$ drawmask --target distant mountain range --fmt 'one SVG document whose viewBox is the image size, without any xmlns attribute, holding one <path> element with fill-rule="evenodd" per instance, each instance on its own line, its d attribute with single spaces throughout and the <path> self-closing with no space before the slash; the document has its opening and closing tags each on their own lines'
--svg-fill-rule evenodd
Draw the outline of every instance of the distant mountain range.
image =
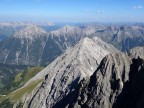
<svg viewBox="0 0 144 108">
<path fill-rule="evenodd" d="M 57 25 L 53 24 L 55 23 L 49 22 L 0 22 L 0 41 L 2 41 L 10 37 L 11 35 L 12 37 L 14 33 L 20 30 L 25 28 L 25 27 L 33 25 L 39 26 L 43 28 L 47 31 L 49 32 L 55 30 L 59 29 L 61 26 Z"/>
<path fill-rule="evenodd" d="M 1 43 L 0 52 L 1 56 L 0 58 L 0 62 L 8 64 L 12 64 L 31 65 L 46 65 L 53 61 L 53 60 L 61 54 L 68 48 L 75 45 L 81 38 L 86 36 L 90 34 L 91 32 L 92 31 L 83 30 L 83 32 L 80 28 L 76 27 L 65 26 L 64 28 L 54 31 L 50 32 L 52 33 L 47 33 L 45 30 L 40 27 L 36 26 L 32 25 L 34 26 L 29 26 L 21 30 L 16 32 L 13 36 L 2 42 Z"/>
<path fill-rule="evenodd" d="M 140 25 L 126 25 L 122 26 L 116 25 L 102 25 L 80 26 L 66 26 L 62 28 L 48 32 L 43 28 L 38 25 L 29 25 L 17 31 L 13 34 L 13 35 L 0 43 L 0 63 L 12 64 L 25 65 L 31 65 L 35 66 L 40 65 L 45 66 L 49 64 L 54 60 L 60 55 L 65 52 L 65 50 L 73 46 L 83 38 L 86 37 L 92 38 L 94 37 L 98 37 L 107 42 L 113 45 L 120 50 L 125 52 L 134 47 L 139 46 L 143 46 L 144 44 L 144 26 Z"/>
</svg>

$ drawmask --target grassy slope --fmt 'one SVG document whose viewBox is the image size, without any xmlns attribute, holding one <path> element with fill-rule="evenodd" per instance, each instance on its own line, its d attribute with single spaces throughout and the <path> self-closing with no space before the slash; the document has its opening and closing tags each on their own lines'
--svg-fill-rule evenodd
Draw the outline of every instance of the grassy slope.
<svg viewBox="0 0 144 108">
<path fill-rule="evenodd" d="M 43 81 L 41 80 L 39 80 L 29 85 L 24 88 L 20 89 L 15 92 L 10 93 L 7 97 L 9 98 L 11 102 L 15 102 L 16 100 L 20 100 L 25 93 L 31 93 L 34 88 Z"/>
<path fill-rule="evenodd" d="M 2 93 L 4 94 L 7 94 L 19 88 L 24 85 L 27 81 L 33 77 L 44 68 L 42 67 L 34 67 L 30 68 L 24 71 L 21 71 L 17 74 L 16 75 L 9 85 L 8 85 L 2 90 L 6 91 Z"/>
<path fill-rule="evenodd" d="M 22 71 L 16 75 L 14 79 L 11 84 L 12 84 L 10 87 L 10 91 L 17 89 L 19 90 L 17 90 L 13 92 L 8 93 L 6 96 L 2 96 L 1 94 L 0 99 L 0 107 L 4 106 L 4 105 L 9 103 L 9 105 L 10 105 L 17 101 L 17 100 L 21 100 L 22 96 L 25 94 L 31 93 L 34 88 L 43 81 L 42 80 L 42 79 L 32 83 L 24 88 L 19 89 L 17 88 L 19 88 L 24 84 L 30 79 L 33 77 L 44 68 L 40 67 L 32 67 L 34 68 L 29 68 L 26 72 Z"/>
<path fill-rule="evenodd" d="M 16 103 L 18 101 L 21 103 L 18 105 L 22 106 L 20 107 L 17 108 L 22 108 L 22 107 L 23 106 L 21 100 L 22 102 L 22 97 L 26 94 L 28 94 L 32 92 L 32 89 L 33 91 L 35 87 L 43 81 L 41 80 L 39 80 L 25 87 L 11 93 L 5 96 L 0 96 L 0 108 L 13 108 L 14 103 Z"/>
<path fill-rule="evenodd" d="M 1 95 L 4 91 L 4 89 L 3 91 L 4 87 L 8 86 L 9 84 L 13 79 L 17 73 L 19 73 L 20 70 L 25 70 L 29 67 L 27 66 L 13 65 L 1 64 L 0 62 L 0 93 Z"/>
</svg>

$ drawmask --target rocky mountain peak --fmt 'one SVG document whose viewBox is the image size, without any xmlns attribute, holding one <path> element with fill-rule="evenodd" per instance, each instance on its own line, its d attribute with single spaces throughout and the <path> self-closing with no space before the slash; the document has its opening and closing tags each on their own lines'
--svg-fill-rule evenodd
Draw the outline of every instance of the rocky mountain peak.
<svg viewBox="0 0 144 108">
<path fill-rule="evenodd" d="M 41 105 L 40 106 L 41 101 L 43 103 L 42 107 L 46 107 L 48 104 L 50 108 L 51 107 L 56 103 L 66 96 L 70 91 L 74 89 L 81 80 L 86 77 L 90 77 L 96 69 L 100 63 L 100 62 L 104 56 L 105 57 L 108 54 L 113 52 L 117 52 L 118 50 L 106 43 L 104 43 L 104 46 L 107 46 L 107 48 L 102 46 L 99 43 L 102 41 L 99 39 L 91 39 L 86 37 L 86 38 L 83 39 L 77 44 L 73 47 L 67 50 L 64 54 L 59 57 L 49 65 L 41 72 L 31 79 L 26 85 L 27 85 L 45 76 L 46 75 L 47 77 L 44 82 L 42 86 L 42 87 L 40 87 L 37 93 L 33 98 L 29 106 L 34 107 L 40 107 Z M 47 89 L 43 89 L 43 87 L 46 88 Z"/>
<path fill-rule="evenodd" d="M 99 66 L 92 76 L 91 76 L 89 80 L 88 78 L 81 81 L 81 82 L 73 92 L 72 92 L 65 98 L 56 104 L 54 108 L 59 108 L 57 107 L 61 105 L 65 108 L 93 108 L 143 108 L 144 106 L 143 102 L 144 96 L 144 88 L 143 90 L 144 84 L 144 60 L 138 57 L 139 58 L 131 58 L 127 55 L 124 53 L 114 53 L 106 56 L 101 62 Z M 140 48 L 135 48 L 138 49 Z"/>
<path fill-rule="evenodd" d="M 75 29 L 76 29 L 80 28 L 76 26 L 65 25 L 64 27 L 59 30 L 66 31 L 71 31 Z"/>
<path fill-rule="evenodd" d="M 58 105 L 62 105 L 66 108 L 66 106 L 71 106 L 68 108 L 79 108 L 77 107 L 86 108 L 112 108 L 112 107 L 116 100 L 119 95 L 122 91 L 126 82 L 129 81 L 130 65 L 131 67 L 132 62 L 130 57 L 123 53 L 113 53 L 108 55 L 101 61 L 101 62 L 99 66 L 92 76 L 91 75 L 90 80 L 88 79 L 83 80 L 80 84 L 80 87 L 73 92 L 72 91 L 65 101 L 64 99 L 55 106 L 57 108 L 58 108 Z"/>
<path fill-rule="evenodd" d="M 143 59 L 144 59 L 144 47 L 143 46 L 141 47 L 136 47 L 130 50 L 129 53 L 130 57 L 137 59 L 139 57 Z"/>
<path fill-rule="evenodd" d="M 66 26 L 63 27 L 58 30 L 52 31 L 51 33 L 57 36 L 66 35 L 71 35 L 69 36 L 74 35 L 76 34 L 77 36 L 78 34 L 81 35 L 81 29 L 79 27 L 66 25 Z"/>
<path fill-rule="evenodd" d="M 30 38 L 39 36 L 47 33 L 45 30 L 38 26 L 34 25 L 29 25 L 31 26 L 28 26 L 25 28 L 19 31 L 14 34 L 14 37 L 25 38 Z"/>
<path fill-rule="evenodd" d="M 63 30 L 69 30 L 74 28 L 74 26 L 66 25 L 63 27 Z"/>
</svg>

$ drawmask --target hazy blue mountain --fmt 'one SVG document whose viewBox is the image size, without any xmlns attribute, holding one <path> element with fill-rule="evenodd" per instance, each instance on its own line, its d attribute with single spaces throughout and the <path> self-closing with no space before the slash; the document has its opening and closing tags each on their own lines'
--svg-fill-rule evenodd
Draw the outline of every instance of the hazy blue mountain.
<svg viewBox="0 0 144 108">
<path fill-rule="evenodd" d="M 86 36 L 90 35 L 94 32 L 92 28 L 92 30 L 86 29 L 88 30 L 83 30 L 77 27 L 71 26 L 66 26 L 58 30 L 52 31 L 49 33 L 47 32 L 39 26 L 31 25 L 14 33 L 14 35 L 1 43 L 0 52 L 0 62 L 3 63 L 11 64 L 30 65 L 46 65 L 50 63 L 67 49 L 73 46 L 82 38 Z"/>
<path fill-rule="evenodd" d="M 68 26 L 68 25 L 58 29 L 54 25 L 50 27 L 54 27 L 54 30 L 48 32 L 44 29 L 50 29 L 45 25 L 43 23 L 44 30 L 43 28 L 37 25 L 31 25 L 24 27 L 26 28 L 21 29 L 14 33 L 14 35 L 4 41 L 0 43 L 0 52 L 1 56 L 0 59 L 0 63 L 17 64 L 24 65 L 43 65 L 45 66 L 50 63 L 60 55 L 68 48 L 69 48 L 73 46 L 80 41 L 81 38 L 87 37 L 91 38 L 95 37 L 99 37 L 103 40 L 113 45 L 117 48 L 122 51 L 127 51 L 132 48 L 137 46 L 141 46 L 144 45 L 144 27 L 141 25 L 123 25 L 125 26 L 119 25 L 99 25 L 101 24 L 93 25 L 86 25 L 78 27 L 76 26 Z"/>
<path fill-rule="evenodd" d="M 40 26 L 45 29 L 45 30 L 49 32 L 55 30 L 59 29 L 60 27 L 60 26 L 53 24 L 55 23 L 47 22 L 0 22 L 0 41 L 2 41 L 6 39 L 11 36 L 13 36 L 13 34 L 19 30 L 20 30 L 26 27 L 26 26 L 35 25 Z"/>
<path fill-rule="evenodd" d="M 122 51 L 128 51 L 128 50 L 137 46 L 143 46 L 144 44 L 144 27 L 140 25 L 126 25 L 122 26 L 107 26 L 106 28 L 98 30 L 95 32 L 94 36 L 98 36 L 99 37 L 105 41 L 112 44 L 116 47 L 120 49 Z"/>
</svg>

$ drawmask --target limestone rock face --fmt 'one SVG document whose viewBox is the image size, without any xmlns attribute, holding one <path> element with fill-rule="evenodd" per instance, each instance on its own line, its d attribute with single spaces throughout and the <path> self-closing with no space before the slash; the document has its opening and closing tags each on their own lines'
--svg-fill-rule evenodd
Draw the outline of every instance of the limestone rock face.
<svg viewBox="0 0 144 108">
<path fill-rule="evenodd" d="M 137 59 L 139 57 L 143 59 L 144 59 L 144 47 L 143 46 L 141 47 L 136 47 L 132 49 L 129 51 L 129 55 L 133 58 Z"/>
<path fill-rule="evenodd" d="M 87 78 L 82 80 L 75 90 L 68 94 L 70 95 L 66 97 L 59 102 L 54 106 L 54 108 L 58 108 L 60 105 L 66 108 L 143 108 L 144 106 L 143 100 L 144 98 L 144 88 L 143 90 L 144 85 L 143 80 L 144 82 L 144 60 L 140 58 L 134 59 L 136 58 L 131 59 L 127 54 L 122 53 L 111 54 L 106 56 L 101 62 L 99 66 L 92 76 L 91 75 L 90 79 Z"/>
<path fill-rule="evenodd" d="M 144 45 L 144 28 L 141 26 L 132 25 L 130 26 L 107 25 L 99 26 L 97 25 L 81 27 L 77 26 L 65 26 L 57 30 L 52 31 L 48 33 L 43 29 L 37 25 L 32 24 L 28 24 L 26 28 L 22 27 L 19 31 L 17 29 L 13 36 L 8 38 L 2 42 L 1 41 L 0 48 L 0 55 L 1 55 L 0 59 L 0 63 L 12 64 L 21 65 L 31 65 L 38 66 L 36 65 L 46 66 L 49 64 L 54 60 L 60 55 L 65 52 L 65 50 L 77 44 L 82 38 L 87 37 L 91 38 L 96 37 L 98 37 L 107 42 L 113 45 L 117 48 L 123 51 L 127 51 L 132 48 L 137 46 L 141 46 Z"/>
<path fill-rule="evenodd" d="M 28 26 L 25 28 L 17 32 L 13 35 L 13 37 L 22 38 L 28 38 L 32 39 L 38 37 L 36 36 L 40 36 L 47 33 L 45 30 L 40 27 L 39 27 L 35 25 L 31 25 L 29 26 Z"/>
<path fill-rule="evenodd" d="M 144 44 L 144 31 L 143 33 L 144 29 L 143 26 L 137 25 L 125 25 L 117 26 L 119 25 L 115 26 L 111 25 L 112 26 L 106 26 L 106 28 L 99 30 L 96 31 L 94 35 L 94 36 L 98 36 L 99 37 L 105 41 L 112 44 L 117 48 L 118 48 L 122 51 L 128 51 L 128 50 L 137 46 L 143 46 Z"/>
<path fill-rule="evenodd" d="M 37 107 L 35 108 L 47 107 L 51 108 L 52 107 L 58 102 L 68 95 L 70 92 L 74 90 L 77 85 L 83 78 L 90 77 L 96 69 L 100 63 L 103 58 L 104 57 L 108 54 L 114 52 L 120 52 L 111 45 L 104 42 L 100 39 L 96 37 L 96 38 L 91 39 L 86 37 L 87 38 L 82 39 L 79 43 L 72 48 L 68 49 L 64 54 L 59 57 L 53 62 L 49 65 L 41 72 L 39 73 L 26 84 L 26 85 L 33 82 L 33 81 L 37 80 L 41 77 L 45 76 L 45 80 L 34 96 L 29 104 L 29 107 Z"/>
<path fill-rule="evenodd" d="M 84 107 L 92 108 L 90 107 L 97 108 L 112 108 L 112 107 L 116 100 L 117 96 L 121 93 L 126 82 L 129 81 L 129 76 L 131 61 L 130 57 L 122 53 L 118 54 L 111 54 L 105 57 L 102 61 L 100 65 L 96 71 L 91 77 L 87 84 L 81 84 L 86 86 L 80 88 L 78 100 L 75 104 L 75 106 L 81 105 L 79 106 Z"/>
<path fill-rule="evenodd" d="M 43 54 L 44 49 L 47 41 L 47 34 L 42 28 L 35 26 L 28 26 L 28 27 L 15 33 L 13 36 L 6 40 L 1 43 L 0 52 L 0 62 L 3 63 L 9 64 L 26 65 L 40 65 L 41 63 L 41 57 Z"/>
</svg>

